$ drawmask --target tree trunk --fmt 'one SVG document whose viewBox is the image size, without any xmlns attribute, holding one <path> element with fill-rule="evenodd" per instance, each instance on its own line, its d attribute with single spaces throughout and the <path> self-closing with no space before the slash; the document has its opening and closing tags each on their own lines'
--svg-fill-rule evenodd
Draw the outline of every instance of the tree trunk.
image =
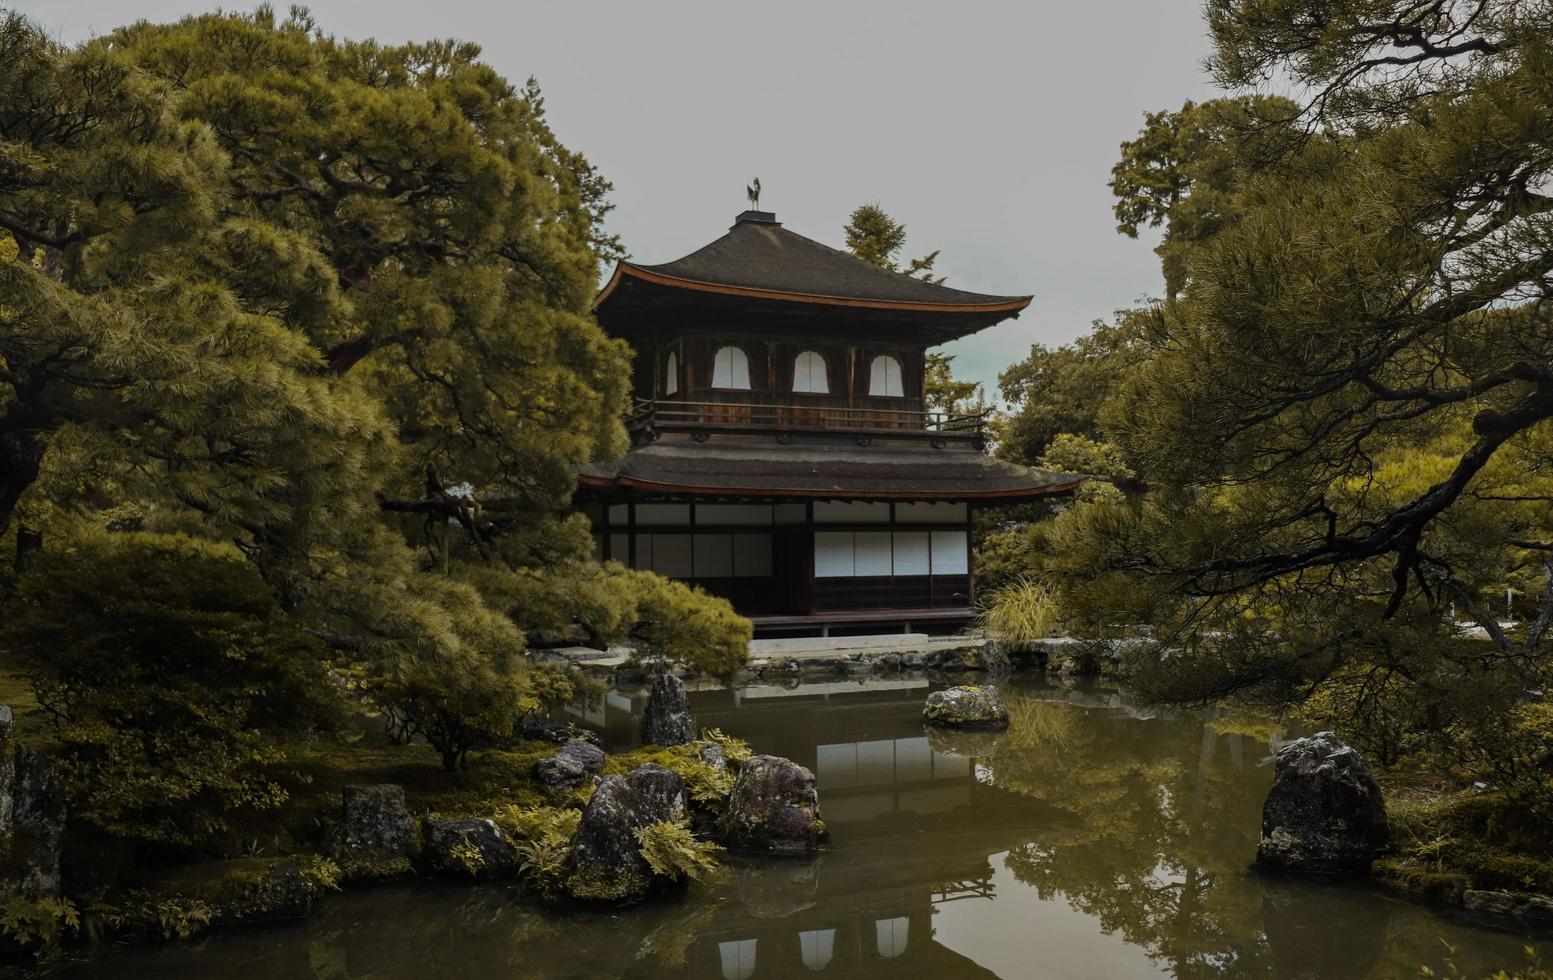
<svg viewBox="0 0 1553 980">
<path fill-rule="evenodd" d="M 43 549 L 43 533 L 29 528 L 23 525 L 18 525 L 15 556 L 15 572 L 17 576 L 24 574 L 29 570 L 33 556 Z"/>
<path fill-rule="evenodd" d="M 0 536 L 8 530 L 21 496 L 38 478 L 44 454 L 44 443 L 30 432 L 13 430 L 9 432 L 0 431 Z"/>
</svg>

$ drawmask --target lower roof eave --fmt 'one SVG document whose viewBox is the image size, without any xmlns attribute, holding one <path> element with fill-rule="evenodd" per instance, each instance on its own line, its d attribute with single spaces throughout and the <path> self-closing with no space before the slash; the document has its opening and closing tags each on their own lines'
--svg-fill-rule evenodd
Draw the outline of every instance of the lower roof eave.
<svg viewBox="0 0 1553 980">
<path fill-rule="evenodd" d="M 1045 496 L 1061 495 L 1073 491 L 1087 481 L 1081 478 L 1061 483 L 1014 489 L 982 490 L 876 489 L 760 487 L 711 487 L 649 482 L 625 476 L 608 477 L 579 474 L 579 486 L 602 491 L 621 490 L 677 496 L 736 497 L 850 500 L 882 500 L 1015 502 Z"/>
</svg>

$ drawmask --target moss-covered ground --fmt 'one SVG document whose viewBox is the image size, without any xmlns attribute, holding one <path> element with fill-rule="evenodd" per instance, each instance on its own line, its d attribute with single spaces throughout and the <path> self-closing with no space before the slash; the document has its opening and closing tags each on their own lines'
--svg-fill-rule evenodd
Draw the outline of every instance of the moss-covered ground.
<svg viewBox="0 0 1553 980">
<path fill-rule="evenodd" d="M 1392 834 L 1392 853 L 1377 862 L 1372 872 L 1377 879 L 1414 894 L 1449 903 L 1458 903 L 1466 890 L 1504 890 L 1553 894 L 1553 831 L 1530 804 L 1509 799 L 1500 793 L 1477 788 L 1443 789 L 1422 784 L 1415 776 L 1395 775 L 1383 779 Z"/>
</svg>

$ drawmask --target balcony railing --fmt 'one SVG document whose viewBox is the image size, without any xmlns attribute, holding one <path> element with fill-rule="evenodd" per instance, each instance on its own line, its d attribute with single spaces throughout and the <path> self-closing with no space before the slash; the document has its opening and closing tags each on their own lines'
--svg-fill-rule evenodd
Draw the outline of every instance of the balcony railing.
<svg viewBox="0 0 1553 980">
<path fill-rule="evenodd" d="M 634 439 L 648 441 L 667 431 L 687 431 L 697 434 L 717 432 L 832 433 L 862 437 L 918 438 L 938 444 L 953 442 L 983 443 L 986 412 L 958 414 L 912 410 L 800 404 L 759 404 L 723 402 L 638 399 L 626 422 Z"/>
</svg>

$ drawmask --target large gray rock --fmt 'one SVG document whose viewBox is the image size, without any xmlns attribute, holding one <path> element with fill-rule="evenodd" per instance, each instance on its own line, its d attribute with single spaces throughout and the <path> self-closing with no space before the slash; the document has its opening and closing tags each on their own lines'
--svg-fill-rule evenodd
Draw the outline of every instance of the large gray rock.
<svg viewBox="0 0 1553 980">
<path fill-rule="evenodd" d="M 568 741 L 554 755 L 539 760 L 535 765 L 536 774 L 541 782 L 552 788 L 574 788 L 580 786 L 586 779 L 602 771 L 605 761 L 605 754 L 602 749 L 588 741 L 579 738 Z"/>
<path fill-rule="evenodd" d="M 349 785 L 342 792 L 342 816 L 335 843 L 335 856 L 345 876 L 354 879 L 385 879 L 409 873 L 418 848 L 418 840 L 413 821 L 407 809 L 403 787 L 395 784 Z"/>
<path fill-rule="evenodd" d="M 961 646 L 930 651 L 923 657 L 921 666 L 927 669 L 953 672 L 974 671 L 992 674 L 1004 674 L 1011 671 L 1012 665 L 1009 655 L 997 642 L 990 640 L 972 640 Z"/>
<path fill-rule="evenodd" d="M 653 678 L 648 699 L 643 716 L 643 742 L 650 745 L 671 746 L 687 744 L 695 739 L 695 723 L 683 683 L 677 676 L 661 672 Z"/>
<path fill-rule="evenodd" d="M 1468 889 L 1464 894 L 1462 904 L 1472 916 L 1500 927 L 1509 924 L 1532 930 L 1542 930 L 1553 929 L 1553 897 L 1519 892 Z"/>
<path fill-rule="evenodd" d="M 657 822 L 675 822 L 687 817 L 687 805 L 682 778 L 676 772 L 648 762 L 625 776 L 613 775 L 601 777 L 581 817 L 568 862 L 566 889 L 575 898 L 600 901 L 618 901 L 643 896 L 652 884 L 651 868 L 640 853 L 634 831 Z"/>
<path fill-rule="evenodd" d="M 514 843 L 491 818 L 468 819 L 427 819 L 423 826 L 423 847 L 427 864 L 433 872 L 486 879 L 496 878 L 514 873 L 518 869 L 519 857 Z"/>
<path fill-rule="evenodd" d="M 998 729 L 1007 728 L 1009 721 L 1008 711 L 999 693 L 993 687 L 968 685 L 949 688 L 931 693 L 924 706 L 923 717 L 928 724 L 945 727 L 971 729 Z"/>
<path fill-rule="evenodd" d="M 34 898 L 56 895 L 60 889 L 60 867 L 65 818 L 64 798 L 46 758 L 16 741 L 12 708 L 0 705 L 0 897 L 12 895 Z"/>
<path fill-rule="evenodd" d="M 718 825 L 720 840 L 730 848 L 754 850 L 780 854 L 806 854 L 815 851 L 828 837 L 820 816 L 818 797 L 813 773 L 788 759 L 769 755 L 756 755 L 746 760 L 739 768 L 730 797 Z"/>
<path fill-rule="evenodd" d="M 1367 872 L 1374 857 L 1390 838 L 1382 792 L 1358 752 L 1327 731 L 1286 744 L 1277 754 L 1274 783 L 1264 803 L 1262 832 L 1256 861 L 1263 866 L 1290 871 L 1331 874 Z"/>
</svg>

